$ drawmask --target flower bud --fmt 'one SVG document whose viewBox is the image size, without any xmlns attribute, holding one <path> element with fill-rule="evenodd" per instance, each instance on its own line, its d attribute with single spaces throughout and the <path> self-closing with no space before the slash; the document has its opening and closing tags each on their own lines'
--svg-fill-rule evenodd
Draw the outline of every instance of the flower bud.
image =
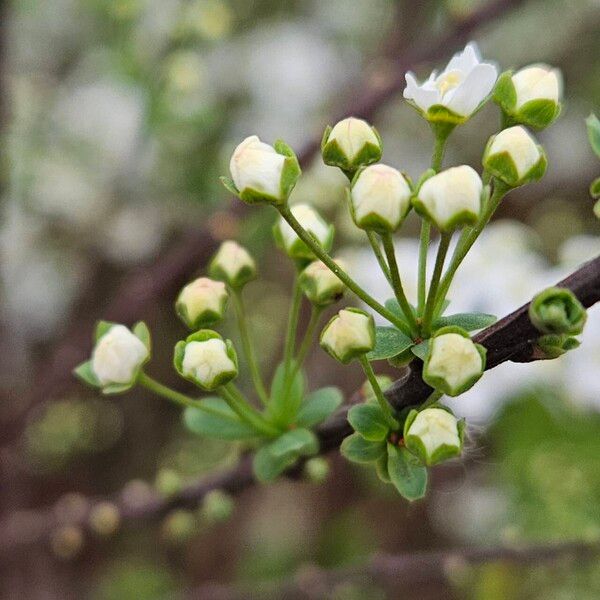
<svg viewBox="0 0 600 600">
<path fill-rule="evenodd" d="M 544 150 L 522 126 L 515 126 L 504 130 L 491 137 L 484 152 L 483 163 L 485 169 L 511 187 L 516 187 L 541 178 L 545 172 L 547 166 L 547 162 Z"/>
<path fill-rule="evenodd" d="M 380 160 L 382 153 L 382 141 L 376 129 L 362 119 L 350 117 L 339 121 L 333 128 L 329 127 L 325 130 L 321 145 L 323 159 L 326 164 L 338 167 L 347 173 L 353 173 L 361 166 L 371 164 Z"/>
<path fill-rule="evenodd" d="M 233 288 L 241 288 L 247 283 L 255 278 L 257 274 L 256 264 L 253 258 L 245 248 L 234 241 L 229 240 L 223 242 L 210 263 L 209 270 L 211 277 L 218 280 L 223 281 Z"/>
<path fill-rule="evenodd" d="M 561 108 L 560 103 L 562 92 L 562 77 L 560 71 L 542 63 L 526 67 L 513 74 L 509 71 L 502 74 L 497 83 L 494 93 L 494 99 L 513 122 L 523 124 L 537 128 L 543 128 L 549 125 L 558 117 Z"/>
<path fill-rule="evenodd" d="M 179 341 L 175 347 L 174 365 L 178 373 L 183 377 L 194 383 L 203 389 L 210 391 L 224 385 L 236 377 L 238 373 L 238 365 L 236 352 L 230 340 L 223 340 L 219 334 L 210 330 L 201 330 L 187 337 L 185 341 Z"/>
<path fill-rule="evenodd" d="M 330 251 L 333 241 L 334 230 L 333 225 L 327 224 L 317 211 L 310 206 L 305 204 L 299 204 L 291 207 L 291 212 L 303 227 L 316 241 L 326 251 Z M 314 260 L 315 257 L 311 249 L 300 239 L 292 228 L 282 216 L 275 225 L 273 231 L 276 243 L 281 248 L 293 259 Z"/>
<path fill-rule="evenodd" d="M 412 193 L 406 178 L 396 169 L 382 164 L 369 166 L 358 172 L 351 186 L 350 198 L 353 218 L 357 226 L 362 229 L 389 232 L 396 230 L 405 218 L 411 206 L 410 200 Z"/>
<path fill-rule="evenodd" d="M 420 458 L 422 462 L 429 466 L 459 455 L 462 451 L 464 423 L 458 421 L 452 413 L 442 408 L 432 407 L 421 411 L 413 410 L 409 413 L 404 426 L 404 442 L 408 450 Z"/>
<path fill-rule="evenodd" d="M 481 208 L 481 199 L 483 187 L 481 179 L 475 170 L 471 166 L 463 165 L 445 170 L 425 180 L 417 194 L 412 201 L 416 211 L 432 222 L 442 231 L 450 231 L 459 226 L 477 222 Z"/>
<path fill-rule="evenodd" d="M 205 277 L 201 277 L 186 285 L 181 291 L 177 299 L 175 306 L 177 314 L 188 327 L 194 330 L 214 324 L 223 318 L 229 297 L 225 284 Z"/>
<path fill-rule="evenodd" d="M 486 351 L 484 347 L 472 341 L 467 332 L 458 327 L 449 326 L 439 329 L 430 340 L 427 354 L 424 362 L 423 373 L 423 380 L 430 386 L 450 396 L 457 396 L 472 387 L 482 375 L 485 368 L 485 361 Z"/>
<path fill-rule="evenodd" d="M 78 366 L 73 372 L 82 380 L 92 386 L 101 388 L 103 393 L 109 394 L 123 392 L 131 388 L 135 383 L 142 367 L 150 358 L 150 338 L 146 325 L 140 322 L 134 326 L 133 332 L 123 325 L 101 321 L 97 324 L 95 337 L 96 343 L 90 360 Z"/>
<path fill-rule="evenodd" d="M 323 307 L 334 303 L 342 297 L 345 290 L 345 286 L 341 281 L 325 264 L 320 261 L 314 261 L 303 270 L 299 278 L 299 283 L 304 293 L 312 304 Z M 343 269 L 344 265 L 341 260 L 334 261 Z"/>
<path fill-rule="evenodd" d="M 365 312 L 355 308 L 347 308 L 341 310 L 330 320 L 321 333 L 320 342 L 322 348 L 338 361 L 345 364 L 358 357 L 371 351 L 375 345 L 375 330 L 373 317 Z"/>
<path fill-rule="evenodd" d="M 109 536 L 114 534 L 118 529 L 121 519 L 119 508 L 114 503 L 104 501 L 96 503 L 91 509 L 89 515 L 89 520 L 90 528 L 96 533 L 101 536 Z"/>
<path fill-rule="evenodd" d="M 231 515 L 235 507 L 234 499 L 227 493 L 219 489 L 215 489 L 207 493 L 203 500 L 200 511 L 201 517 L 210 523 L 222 522 L 228 519 Z"/>
<path fill-rule="evenodd" d="M 582 332 L 587 319 L 587 311 L 570 289 L 553 287 L 545 290 L 534 297 L 529 307 L 529 316 L 532 323 L 540 332 L 547 334 L 563 334 L 576 335 Z"/>
<path fill-rule="evenodd" d="M 161 526 L 163 537 L 170 543 L 176 545 L 183 544 L 193 537 L 196 533 L 198 524 L 194 515 L 190 510 L 178 509 L 169 513 L 165 518 Z"/>
<path fill-rule="evenodd" d="M 279 140 L 272 146 L 260 141 L 257 135 L 246 137 L 235 149 L 230 161 L 230 171 L 232 179 L 220 178 L 227 189 L 249 204 L 260 203 L 268 203 L 278 205 L 284 204 L 287 200 L 301 173 L 297 158 L 293 151 L 283 142 Z"/>
<path fill-rule="evenodd" d="M 329 465 L 327 460 L 322 457 L 316 457 L 308 460 L 304 466 L 304 474 L 310 482 L 319 484 L 324 482 L 327 478 L 329 474 Z"/>
</svg>

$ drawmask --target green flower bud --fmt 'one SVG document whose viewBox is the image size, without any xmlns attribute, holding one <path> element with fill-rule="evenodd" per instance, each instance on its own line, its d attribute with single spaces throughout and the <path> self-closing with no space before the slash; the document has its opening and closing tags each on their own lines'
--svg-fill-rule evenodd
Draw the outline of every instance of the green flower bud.
<svg viewBox="0 0 600 600">
<path fill-rule="evenodd" d="M 534 297 L 529 307 L 529 317 L 532 323 L 540 332 L 548 334 L 563 334 L 576 335 L 582 332 L 587 319 L 587 313 L 584 307 L 570 289 L 553 287 L 545 290 Z"/>
<path fill-rule="evenodd" d="M 209 272 L 211 277 L 224 282 L 233 288 L 240 288 L 257 277 L 257 270 L 255 260 L 246 249 L 234 241 L 229 240 L 223 242 L 214 256 L 209 266 Z"/>
<path fill-rule="evenodd" d="M 155 480 L 155 488 L 162 496 L 167 497 L 171 496 L 179 492 L 183 486 L 183 482 L 181 476 L 174 469 L 163 468 L 158 471 Z"/>
<path fill-rule="evenodd" d="M 221 522 L 227 520 L 231 515 L 235 507 L 234 499 L 228 494 L 220 490 L 212 490 L 206 494 L 203 500 L 200 512 L 202 518 L 211 523 Z"/>
<path fill-rule="evenodd" d="M 457 396 L 469 389 L 477 382 L 484 372 L 486 351 L 484 347 L 473 342 L 466 331 L 458 327 L 451 326 L 438 329 L 430 340 L 427 354 L 424 362 L 423 373 L 423 380 L 432 387 L 450 396 Z"/>
<path fill-rule="evenodd" d="M 515 126 L 504 130 L 491 137 L 486 146 L 483 157 L 483 165 L 487 171 L 511 187 L 516 187 L 540 179 L 546 171 L 547 161 L 545 153 L 543 149 L 522 126 Z"/>
<path fill-rule="evenodd" d="M 453 414 L 444 408 L 432 407 L 420 411 L 412 410 L 407 417 L 404 427 L 404 442 L 408 450 L 420 458 L 423 463 L 430 466 L 453 457 L 459 456 L 462 450 L 463 440 L 464 423 L 457 420 Z"/>
<path fill-rule="evenodd" d="M 205 277 L 201 277 L 186 285 L 181 291 L 176 301 L 175 308 L 178 315 L 181 319 L 190 329 L 195 330 L 214 324 L 223 318 L 228 303 L 229 297 L 225 284 L 221 281 L 215 281 Z"/>
<path fill-rule="evenodd" d="M 372 350 L 375 345 L 375 330 L 373 317 L 365 312 L 355 308 L 347 308 L 341 310 L 330 320 L 321 333 L 320 341 L 321 347 L 334 358 L 344 364 Z"/>
<path fill-rule="evenodd" d="M 352 174 L 361 166 L 368 165 L 380 160 L 382 153 L 382 141 L 376 129 L 362 119 L 351 117 L 338 122 L 333 128 L 329 127 L 324 132 L 321 145 L 323 159 L 325 164 L 338 167 L 347 173 Z"/>
<path fill-rule="evenodd" d="M 338 301 L 343 295 L 346 288 L 339 278 L 321 261 L 314 261 L 305 268 L 300 275 L 299 279 L 299 283 L 303 291 L 311 303 L 317 306 L 325 307 Z M 345 264 L 340 260 L 334 261 L 343 269 Z"/>
<path fill-rule="evenodd" d="M 168 514 L 165 518 L 162 524 L 162 532 L 167 541 L 174 544 L 181 544 L 186 542 L 194 536 L 197 531 L 198 524 L 194 515 L 191 511 L 182 509 L 177 509 Z"/>
<path fill-rule="evenodd" d="M 174 367 L 180 375 L 205 390 L 210 391 L 224 385 L 236 377 L 238 373 L 237 355 L 230 340 L 223 340 L 219 334 L 210 330 L 201 330 L 187 337 L 185 341 L 179 341 L 175 347 L 174 358 Z"/>
<path fill-rule="evenodd" d="M 314 483 L 322 483 L 326 480 L 329 473 L 329 465 L 327 459 L 320 457 L 316 457 L 308 460 L 304 467 L 305 474 L 308 480 Z"/>
</svg>

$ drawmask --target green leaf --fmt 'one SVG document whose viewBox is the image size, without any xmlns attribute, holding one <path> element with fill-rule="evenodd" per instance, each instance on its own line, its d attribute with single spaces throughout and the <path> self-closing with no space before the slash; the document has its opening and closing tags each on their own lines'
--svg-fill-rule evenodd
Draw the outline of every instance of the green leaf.
<svg viewBox="0 0 600 600">
<path fill-rule="evenodd" d="M 271 390 L 271 395 L 267 411 L 269 416 L 276 422 L 282 425 L 286 425 L 294 422 L 302 401 L 304 395 L 305 385 L 305 380 L 303 372 L 299 369 L 296 373 L 292 381 L 288 385 L 286 381 L 285 367 L 284 363 L 280 363 L 276 370 L 272 383 Z M 290 367 L 291 372 L 294 368 L 294 363 Z"/>
<path fill-rule="evenodd" d="M 423 497 L 425 495 L 427 484 L 427 469 L 419 463 L 415 457 L 405 448 L 401 448 L 388 444 L 387 446 L 388 460 L 388 473 L 391 481 L 401 495 L 409 501 L 413 501 Z"/>
<path fill-rule="evenodd" d="M 424 361 L 427 355 L 429 347 L 429 340 L 425 340 L 419 344 L 415 345 L 411 347 L 411 351 L 419 358 Z"/>
<path fill-rule="evenodd" d="M 600 157 L 600 121 L 593 112 L 586 120 L 586 122 L 589 140 L 592 148 L 598 157 Z"/>
<path fill-rule="evenodd" d="M 379 460 L 386 452 L 386 444 L 383 442 L 372 442 L 365 440 L 358 432 L 346 437 L 342 443 L 340 449 L 341 454 L 349 461 L 359 463 L 370 463 Z"/>
<path fill-rule="evenodd" d="M 434 329 L 438 329 L 447 326 L 457 326 L 468 331 L 475 331 L 492 325 L 497 321 L 497 317 L 490 314 L 473 312 L 475 313 L 459 313 L 438 318 L 434 323 Z"/>
<path fill-rule="evenodd" d="M 387 461 L 388 463 L 387 453 L 385 453 L 375 462 L 375 467 L 377 475 L 380 480 L 385 483 L 391 483 L 388 470 Z"/>
<path fill-rule="evenodd" d="M 257 431 L 241 420 L 223 399 L 219 397 L 206 397 L 199 402 L 208 410 L 192 407 L 186 408 L 183 414 L 183 420 L 187 429 L 196 434 L 203 436 L 227 440 L 245 440 L 257 438 Z"/>
<path fill-rule="evenodd" d="M 348 412 L 348 421 L 356 432 L 360 434 L 366 441 L 384 441 L 388 434 L 389 428 L 382 410 L 378 405 L 372 404 L 363 404 L 351 408 Z"/>
<path fill-rule="evenodd" d="M 289 467 L 293 465 L 298 456 L 291 455 L 275 456 L 269 451 L 269 446 L 264 446 L 257 451 L 253 460 L 253 470 L 257 479 L 262 482 L 268 482 L 273 480 Z"/>
<path fill-rule="evenodd" d="M 385 303 L 385 307 L 393 313 L 404 321 L 407 321 L 406 315 L 405 315 L 396 298 L 390 298 Z M 410 304 L 413 314 L 413 316 L 417 317 L 417 308 Z"/>
<path fill-rule="evenodd" d="M 295 429 L 285 433 L 280 436 L 268 446 L 270 452 L 274 457 L 307 455 L 314 454 L 318 451 L 319 444 L 315 434 L 307 429 Z"/>
<path fill-rule="evenodd" d="M 324 387 L 308 395 L 304 400 L 301 406 L 296 420 L 296 424 L 301 427 L 310 428 L 320 423 L 329 417 L 338 407 L 342 403 L 343 397 L 341 391 L 335 387 Z"/>
<path fill-rule="evenodd" d="M 390 358 L 399 354 L 410 348 L 414 343 L 409 337 L 394 327 L 386 327 L 378 326 L 376 329 L 376 337 L 375 348 L 366 356 L 370 360 L 381 360 Z"/>
</svg>

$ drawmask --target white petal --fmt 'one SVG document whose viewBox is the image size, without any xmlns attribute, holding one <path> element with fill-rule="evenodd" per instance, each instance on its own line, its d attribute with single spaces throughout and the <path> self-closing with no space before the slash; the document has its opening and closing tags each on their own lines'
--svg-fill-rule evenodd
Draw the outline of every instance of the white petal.
<svg viewBox="0 0 600 600">
<path fill-rule="evenodd" d="M 481 62 L 479 49 L 475 42 L 471 42 L 466 45 L 463 51 L 456 53 L 446 66 L 445 72 L 453 70 L 458 70 L 467 74 Z"/>
<path fill-rule="evenodd" d="M 518 176 L 522 177 L 537 163 L 540 158 L 540 151 L 535 141 L 525 128 L 521 126 L 515 126 L 505 129 L 496 135 L 489 149 L 490 155 L 506 152 L 510 155 L 516 167 Z"/>
<path fill-rule="evenodd" d="M 469 116 L 491 92 L 495 84 L 498 75 L 497 68 L 493 65 L 489 63 L 481 63 L 472 70 L 464 81 L 460 84 L 452 91 L 448 93 L 444 103 L 450 110 L 462 116 Z"/>
<path fill-rule="evenodd" d="M 409 72 L 405 75 L 407 85 L 403 93 L 405 98 L 411 100 L 422 110 L 426 112 L 429 108 L 431 106 L 440 102 L 440 92 L 436 89 L 431 89 L 431 78 L 424 84 L 420 86 L 417 82 L 413 73 Z"/>
<path fill-rule="evenodd" d="M 516 108 L 519 109 L 522 105 L 531 100 L 542 99 L 548 99 L 558 103 L 561 94 L 562 82 L 562 77 L 559 70 L 550 68 L 548 65 L 532 65 L 517 72 L 512 78 L 515 88 L 517 96 Z"/>
</svg>

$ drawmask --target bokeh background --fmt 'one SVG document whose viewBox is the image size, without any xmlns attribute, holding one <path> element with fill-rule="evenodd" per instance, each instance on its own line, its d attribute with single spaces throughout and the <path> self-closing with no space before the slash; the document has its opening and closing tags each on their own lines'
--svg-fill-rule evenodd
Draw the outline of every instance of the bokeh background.
<svg viewBox="0 0 600 600">
<path fill-rule="evenodd" d="M 72 512 L 88 497 L 168 491 L 235 462 L 238 449 L 194 436 L 183 428 L 179 410 L 139 390 L 104 399 L 73 381 L 68 372 L 88 350 L 94 320 L 104 317 L 148 321 L 156 347 L 150 373 L 184 391 L 169 362 L 173 344 L 185 334 L 171 307 L 179 286 L 199 272 L 219 239 L 235 238 L 249 246 L 260 262 L 261 280 L 247 288 L 253 327 L 260 334 L 262 367 L 267 373 L 277 361 L 293 271 L 285 257 L 272 249 L 270 210 L 244 210 L 218 184 L 235 143 L 253 132 L 269 142 L 280 136 L 300 152 L 320 137 L 323 127 L 369 90 L 377 92 L 406 60 L 484 7 L 486 0 L 327 0 L 23 0 L 0 3 L 0 123 L 2 138 L 0 253 L 0 522 L 19 511 L 54 505 Z M 0 557 L 0 592 L 3 598 L 90 598 L 95 600 L 179 597 L 219 597 L 208 581 L 266 590 L 263 582 L 298 577 L 310 582 L 311 569 L 359 565 L 375 552 L 403 553 L 424 550 L 572 540 L 600 542 L 600 311 L 592 308 L 581 348 L 553 362 L 499 367 L 452 406 L 469 420 L 473 444 L 462 461 L 435 468 L 428 499 L 410 506 L 362 468 L 350 466 L 333 453 L 326 482 L 284 481 L 242 493 L 227 521 L 215 522 L 202 507 L 122 528 L 106 540 L 69 530 Z M 510 195 L 462 271 L 451 294 L 453 307 L 505 315 L 600 251 L 600 231 L 587 190 L 600 165 L 587 144 L 584 117 L 600 107 L 600 5 L 597 0 L 523 0 L 472 32 L 485 57 L 505 68 L 543 61 L 562 68 L 566 86 L 564 112 L 557 124 L 540 134 L 551 164 L 544 180 Z M 406 581 L 343 581 L 305 597 L 360 598 L 537 598 L 591 599 L 600 597 L 600 562 L 566 557 L 551 564 L 517 565 L 492 561 L 476 568 L 451 560 L 443 574 L 412 586 Z M 293 199 L 311 203 L 337 225 L 336 250 L 349 261 L 351 272 L 380 299 L 390 295 L 344 209 L 344 177 L 316 159 L 306 170 Z M 397 93 L 374 112 L 373 121 L 384 138 L 384 160 L 416 177 L 428 166 L 432 142 L 428 127 Z M 445 164 L 469 163 L 478 168 L 484 143 L 499 122 L 492 104 L 452 135 Z M 351 394 L 363 381 L 356 368 L 341 368 L 316 348 L 308 362 L 312 386 L 335 383 Z M 399 262 L 410 283 L 415 271 L 418 222 L 411 217 L 398 237 Z M 424 76 L 433 65 L 422 62 L 416 71 Z M 459 46 L 448 47 L 442 65 Z M 231 323 L 222 330 L 236 340 Z"/>
</svg>

